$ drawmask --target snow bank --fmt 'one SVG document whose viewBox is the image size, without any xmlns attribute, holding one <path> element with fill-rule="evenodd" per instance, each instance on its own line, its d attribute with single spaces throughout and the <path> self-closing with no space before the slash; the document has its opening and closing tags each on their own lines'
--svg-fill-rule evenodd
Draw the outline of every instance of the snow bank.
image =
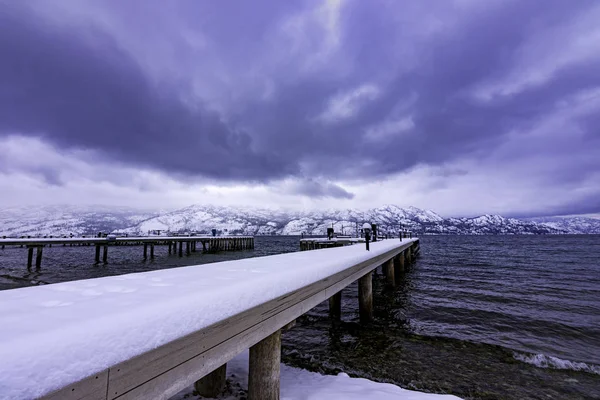
<svg viewBox="0 0 600 400">
<path fill-rule="evenodd" d="M 5 399 L 37 397 L 212 324 L 218 321 L 315 282 L 398 246 L 400 242 L 396 239 L 372 243 L 370 252 L 360 245 L 255 258 L 62 283 L 42 286 L 0 291 L 0 398 Z M 414 239 L 401 241 L 405 244 Z"/>
<path fill-rule="evenodd" d="M 292 367 L 281 364 L 281 400 L 461 400 L 457 397 L 452 395 L 444 395 L 425 393 L 403 389 L 393 384 L 379 383 L 360 378 L 351 378 L 346 374 L 342 373 L 336 376 L 323 375 Z M 243 396 L 243 392 L 238 394 L 236 388 L 247 389 L 248 363 L 248 352 L 246 351 L 228 363 L 227 370 L 227 375 L 234 393 L 231 395 L 219 398 L 223 400 L 238 400 Z M 192 395 L 193 386 L 181 392 L 170 400 L 183 400 L 186 395 Z"/>
</svg>

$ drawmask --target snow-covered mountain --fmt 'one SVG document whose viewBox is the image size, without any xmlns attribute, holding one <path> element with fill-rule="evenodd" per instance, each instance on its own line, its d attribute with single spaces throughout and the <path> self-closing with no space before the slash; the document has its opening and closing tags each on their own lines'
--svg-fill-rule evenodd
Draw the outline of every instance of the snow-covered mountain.
<svg viewBox="0 0 600 400">
<path fill-rule="evenodd" d="M 76 236 L 95 234 L 99 232 L 107 232 L 132 226 L 156 215 L 155 213 L 142 212 L 126 208 L 103 207 L 93 206 L 26 206 L 0 209 L 0 236 L 20 236 L 24 235 L 39 236 L 44 236 L 48 235 L 59 236 L 72 234 Z"/>
<path fill-rule="evenodd" d="M 530 221 L 543 224 L 553 228 L 571 233 L 596 234 L 600 234 L 600 219 L 596 218 L 573 216 L 570 217 L 545 217 L 531 218 Z"/>
<path fill-rule="evenodd" d="M 497 215 L 485 215 L 473 218 L 444 218 L 434 212 L 413 207 L 401 208 L 393 205 L 389 205 L 365 211 L 353 210 L 328 210 L 305 212 L 289 212 L 250 208 L 228 208 L 216 206 L 194 205 L 174 211 L 150 213 L 120 208 L 54 206 L 50 207 L 19 207 L 0 210 L 0 235 L 12 236 L 31 235 L 39 236 L 50 235 L 86 235 L 100 232 L 115 232 L 144 235 L 152 231 L 210 233 L 212 229 L 229 234 L 272 235 L 323 235 L 328 227 L 333 226 L 337 232 L 352 234 L 365 222 L 377 223 L 382 232 L 396 233 L 400 228 L 407 228 L 419 234 L 555 234 L 600 233 L 600 220 L 591 218 L 557 218 L 529 220 L 502 217 Z"/>
</svg>

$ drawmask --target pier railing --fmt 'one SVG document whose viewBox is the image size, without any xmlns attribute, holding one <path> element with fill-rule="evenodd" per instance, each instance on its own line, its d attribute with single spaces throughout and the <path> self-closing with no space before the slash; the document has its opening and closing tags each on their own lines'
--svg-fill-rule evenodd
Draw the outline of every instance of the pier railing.
<svg viewBox="0 0 600 400">
<path fill-rule="evenodd" d="M 27 372 L 30 376 L 21 377 L 11 390 L 27 398 L 31 393 L 43 395 L 44 399 L 85 399 L 89 400 L 136 399 L 167 399 L 192 384 L 204 395 L 211 396 L 224 385 L 226 362 L 250 347 L 249 400 L 279 399 L 280 334 L 282 329 L 320 303 L 329 299 L 331 318 L 340 318 L 341 290 L 359 280 L 359 305 L 361 323 L 367 323 L 373 318 L 372 271 L 382 264 L 389 284 L 395 286 L 397 277 L 414 258 L 419 249 L 419 239 L 400 240 L 392 239 L 372 243 L 370 252 L 361 245 L 302 252 L 181 268 L 176 271 L 178 284 L 159 292 L 173 298 L 147 297 L 148 303 L 133 305 L 132 313 L 139 309 L 140 313 L 149 312 L 156 303 L 156 312 L 150 315 L 159 325 L 128 321 L 124 326 L 96 326 L 95 321 L 109 321 L 113 311 L 98 308 L 103 304 L 101 299 L 89 299 L 86 307 L 100 311 L 100 315 L 66 315 L 58 308 L 50 309 L 36 327 L 35 334 L 44 333 L 45 329 L 78 329 L 82 326 L 90 326 L 91 332 L 83 332 L 69 343 L 55 343 L 70 354 L 66 359 L 45 359 L 41 370 L 28 355 L 37 354 L 44 359 L 47 348 L 33 340 L 27 341 L 28 335 L 33 336 L 26 323 L 21 333 L 18 326 L 11 329 L 11 337 L 0 337 L 0 358 L 15 336 L 32 346 L 22 358 L 12 347 L 8 350 L 13 357 L 7 357 L 4 371 L 10 374 L 11 368 Z M 50 367 L 55 375 L 70 367 L 72 377 L 78 377 L 71 358 L 90 353 L 84 340 L 88 334 L 90 342 L 103 333 L 114 338 L 122 333 L 139 354 L 121 359 L 118 354 L 107 354 L 109 364 L 92 372 L 56 387 L 46 375 Z M 233 299 L 223 299 L 222 318 L 209 323 L 200 321 L 203 309 L 214 313 L 222 305 L 206 302 L 168 310 L 162 304 L 173 300 L 206 301 L 217 298 L 220 287 L 230 282 L 240 297 L 253 300 L 226 306 Z M 33 305 L 15 305 L 18 290 L 29 290 L 36 298 L 35 305 L 53 300 L 53 293 L 47 286 L 0 292 L 0 303 L 14 305 L 23 320 L 38 314 Z M 143 337 L 155 337 L 147 328 L 169 332 L 169 321 L 177 321 L 178 311 L 180 319 L 188 321 L 190 331 L 180 337 L 172 338 L 150 347 Z M 172 269 L 144 273 L 143 278 L 158 281 L 172 276 Z M 116 281 L 119 277 L 107 277 L 82 282 L 99 286 Z M 203 288 L 207 293 L 190 291 L 194 281 L 201 282 L 204 268 L 206 279 Z M 79 289 L 78 281 L 60 284 L 63 291 Z M 62 319 L 60 326 L 56 326 L 52 318 L 54 314 Z M 253 283 L 270 282 L 261 289 Z M 129 329 L 139 332 L 141 337 L 133 336 Z M 0 310 L 0 326 L 5 317 Z M 125 292 L 114 296 L 128 296 Z M 134 278 L 138 273 L 125 276 Z"/>
</svg>

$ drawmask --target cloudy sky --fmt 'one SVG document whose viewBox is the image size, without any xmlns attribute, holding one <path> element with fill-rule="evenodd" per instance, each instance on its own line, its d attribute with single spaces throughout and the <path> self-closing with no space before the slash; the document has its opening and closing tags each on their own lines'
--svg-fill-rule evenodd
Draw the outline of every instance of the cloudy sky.
<svg viewBox="0 0 600 400">
<path fill-rule="evenodd" d="M 94 204 L 168 208 L 200 203 L 297 208 L 364 208 L 386 204 L 430 208 L 448 217 L 492 213 L 515 216 L 600 213 L 600 3 L 596 0 L 421 0 L 273 1 L 43 0 L 0 0 L 0 206 L 31 204 Z"/>
</svg>

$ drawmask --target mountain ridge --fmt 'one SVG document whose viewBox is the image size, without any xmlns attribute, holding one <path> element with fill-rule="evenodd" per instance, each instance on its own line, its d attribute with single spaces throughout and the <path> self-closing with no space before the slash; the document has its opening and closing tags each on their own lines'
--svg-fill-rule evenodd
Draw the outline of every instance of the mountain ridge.
<svg viewBox="0 0 600 400">
<path fill-rule="evenodd" d="M 409 229 L 419 234 L 600 234 L 600 219 L 581 217 L 555 217 L 524 219 L 508 218 L 499 215 L 487 214 L 475 217 L 455 217 L 445 218 L 430 210 L 424 210 L 413 206 L 404 208 L 391 204 L 362 211 L 355 209 L 333 209 L 317 211 L 287 211 L 245 207 L 241 208 L 194 204 L 183 208 L 166 212 L 145 212 L 126 208 L 62 206 L 14 207 L 0 210 L 0 236 L 86 235 L 95 234 L 100 231 L 144 235 L 157 230 L 175 233 L 187 232 L 210 233 L 212 229 L 228 234 L 271 235 L 324 235 L 327 228 L 333 226 L 338 233 L 353 234 L 365 222 L 377 223 L 382 232 L 397 233 L 399 229 Z"/>
</svg>

